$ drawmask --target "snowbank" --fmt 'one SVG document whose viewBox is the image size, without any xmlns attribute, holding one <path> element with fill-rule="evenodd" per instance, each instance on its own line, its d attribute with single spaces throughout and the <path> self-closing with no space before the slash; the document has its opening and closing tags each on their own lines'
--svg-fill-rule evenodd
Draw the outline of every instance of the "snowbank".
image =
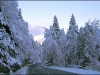
<svg viewBox="0 0 100 75">
<path fill-rule="evenodd" d="M 72 68 L 68 67 L 70 68 L 66 67 L 60 67 L 53 66 L 49 67 L 49 68 L 61 70 L 74 73 L 79 74 L 100 74 L 100 72 L 91 70 L 91 69 L 88 70 L 76 68 Z"/>
<path fill-rule="evenodd" d="M 14 73 L 17 74 L 27 74 L 27 72 L 28 66 L 26 66 L 20 69 L 16 72 Z"/>
</svg>

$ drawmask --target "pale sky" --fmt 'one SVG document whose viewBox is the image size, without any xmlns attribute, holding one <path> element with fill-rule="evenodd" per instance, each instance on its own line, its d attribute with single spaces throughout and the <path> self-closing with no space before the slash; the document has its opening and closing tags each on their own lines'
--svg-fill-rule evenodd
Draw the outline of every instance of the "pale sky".
<svg viewBox="0 0 100 75">
<path fill-rule="evenodd" d="M 28 22 L 29 26 L 28 24 L 29 28 L 30 34 L 32 34 L 35 40 L 40 41 L 42 41 L 44 37 L 44 29 L 41 27 L 45 27 L 49 28 L 49 26 L 53 24 L 53 18 L 55 14 L 57 16 L 60 28 L 64 28 L 64 29 L 66 33 L 66 29 L 67 30 L 69 26 L 69 22 L 72 14 L 74 14 L 78 27 L 85 26 L 85 24 L 90 18 L 93 21 L 96 17 L 96 19 L 100 19 L 100 1 L 18 1 L 19 5 L 19 9 L 20 7 L 22 11 L 22 15 L 25 21 Z"/>
</svg>

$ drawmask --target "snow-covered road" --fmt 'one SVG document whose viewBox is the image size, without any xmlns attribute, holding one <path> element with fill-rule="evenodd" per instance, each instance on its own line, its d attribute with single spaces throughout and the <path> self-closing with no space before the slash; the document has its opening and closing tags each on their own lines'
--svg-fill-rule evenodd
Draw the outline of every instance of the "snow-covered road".
<svg viewBox="0 0 100 75">
<path fill-rule="evenodd" d="M 39 71 L 40 73 L 42 73 L 42 71 L 44 72 L 44 71 L 48 71 L 48 74 L 50 72 L 51 73 L 51 72 L 53 73 L 52 70 L 56 69 L 60 71 L 66 71 L 66 72 L 74 73 L 74 74 L 100 74 L 100 72 L 99 71 L 94 71 L 90 69 L 87 70 L 86 69 L 75 68 L 75 67 L 72 68 L 72 67 L 57 67 L 57 66 L 45 66 L 43 67 L 43 66 L 37 66 L 37 65 L 34 67 L 34 64 L 33 65 L 31 64 L 31 66 L 28 65 L 18 70 L 18 71 L 15 73 L 14 74 L 28 74 L 29 69 L 31 71 L 30 69 L 37 69 L 37 71 L 34 72 L 36 72 Z M 41 68 L 38 68 L 38 69 L 37 68 L 35 68 L 37 66 L 37 67 L 41 67 Z M 43 70 L 38 70 L 38 69 L 41 69 L 42 68 Z M 50 69 L 48 69 L 49 67 Z M 58 73 L 60 73 L 57 71 Z M 64 73 L 64 72 L 61 72 Z M 46 69 L 45 68 L 46 67 Z M 43 70 L 45 70 L 43 71 Z M 33 73 L 33 71 L 32 72 Z M 56 71 L 56 70 L 55 70 Z"/>
</svg>

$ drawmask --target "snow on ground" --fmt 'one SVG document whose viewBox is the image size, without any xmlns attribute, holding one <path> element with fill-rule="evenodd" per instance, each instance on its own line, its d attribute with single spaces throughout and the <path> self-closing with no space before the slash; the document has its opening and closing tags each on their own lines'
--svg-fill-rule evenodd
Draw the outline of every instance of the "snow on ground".
<svg viewBox="0 0 100 75">
<path fill-rule="evenodd" d="M 76 68 L 74 67 L 75 68 L 67 67 L 60 67 L 54 66 L 50 66 L 49 68 L 61 70 L 74 73 L 79 74 L 100 74 L 100 72 L 91 70 L 90 68 L 89 70 Z"/>
<path fill-rule="evenodd" d="M 13 74 L 27 74 L 27 72 L 28 66 L 26 66 L 20 69 L 16 72 Z"/>
</svg>

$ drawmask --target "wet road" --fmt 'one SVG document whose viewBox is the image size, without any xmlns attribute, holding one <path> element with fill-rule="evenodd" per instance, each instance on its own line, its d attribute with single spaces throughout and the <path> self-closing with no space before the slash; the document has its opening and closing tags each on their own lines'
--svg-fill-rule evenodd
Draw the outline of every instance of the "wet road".
<svg viewBox="0 0 100 75">
<path fill-rule="evenodd" d="M 43 66 L 39 64 L 31 64 L 33 65 L 29 65 L 29 67 L 27 71 L 28 74 L 40 74 L 38 75 L 43 74 L 48 74 L 46 75 L 55 74 L 59 74 L 62 75 L 60 74 L 71 75 L 79 75 L 77 74 L 76 74 L 68 72 L 55 69 L 53 69 Z"/>
</svg>

